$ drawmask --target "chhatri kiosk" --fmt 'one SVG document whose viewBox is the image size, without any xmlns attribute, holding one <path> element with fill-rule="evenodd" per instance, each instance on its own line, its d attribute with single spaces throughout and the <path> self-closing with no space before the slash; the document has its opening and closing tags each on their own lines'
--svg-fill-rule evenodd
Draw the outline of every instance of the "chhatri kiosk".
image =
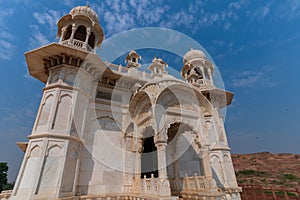
<svg viewBox="0 0 300 200">
<path fill-rule="evenodd" d="M 240 189 L 237 184 L 222 118 L 220 110 L 231 103 L 233 94 L 215 87 L 213 80 L 214 66 L 202 51 L 192 49 L 185 54 L 181 73 L 183 78 L 179 79 L 168 74 L 166 70 L 167 64 L 161 59 L 155 57 L 149 66 L 150 74 L 139 70 L 141 56 L 134 49 L 128 53 L 125 66 L 104 63 L 94 50 L 102 44 L 104 36 L 97 14 L 87 6 L 77 6 L 57 22 L 59 42 L 50 44 L 31 51 L 25 54 L 30 74 L 45 84 L 41 101 L 34 126 L 27 143 L 20 144 L 26 152 L 11 196 L 12 200 L 49 199 L 119 200 L 169 200 L 182 199 L 186 200 L 201 199 L 240 199 Z"/>
</svg>

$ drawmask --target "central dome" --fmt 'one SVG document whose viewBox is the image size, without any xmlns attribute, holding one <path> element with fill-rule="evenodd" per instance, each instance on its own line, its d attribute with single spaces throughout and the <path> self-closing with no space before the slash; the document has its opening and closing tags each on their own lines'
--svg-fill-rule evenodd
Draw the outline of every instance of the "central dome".
<svg viewBox="0 0 300 200">
<path fill-rule="evenodd" d="M 70 14 L 73 16 L 79 15 L 83 15 L 86 16 L 90 18 L 94 21 L 99 24 L 100 23 L 97 15 L 89 6 L 78 6 L 74 8 L 70 11 Z"/>
<path fill-rule="evenodd" d="M 200 58 L 201 59 L 206 59 L 206 56 L 204 52 L 200 50 L 196 50 L 191 48 L 191 50 L 186 53 L 183 58 L 184 59 L 184 63 L 185 65 L 188 61 L 192 61 L 191 60 Z"/>
</svg>

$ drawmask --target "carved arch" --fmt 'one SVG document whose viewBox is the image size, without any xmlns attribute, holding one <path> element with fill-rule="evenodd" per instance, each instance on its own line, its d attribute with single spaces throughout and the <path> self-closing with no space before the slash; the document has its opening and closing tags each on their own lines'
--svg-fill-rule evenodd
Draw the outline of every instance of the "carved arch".
<svg viewBox="0 0 300 200">
<path fill-rule="evenodd" d="M 176 92 L 185 93 L 189 95 L 191 97 L 196 99 L 193 99 L 194 103 L 197 103 L 198 107 L 202 110 L 203 114 L 205 112 L 211 114 L 212 112 L 213 107 L 211 103 L 209 101 L 203 94 L 192 87 L 186 84 L 180 83 L 174 83 L 176 84 L 172 84 L 166 87 L 158 93 L 153 104 L 157 104 L 163 96 L 164 96 L 166 92 L 167 94 L 171 92 L 177 97 L 179 97 L 177 99 L 183 102 L 179 102 L 185 104 L 188 103 L 192 102 L 191 101 L 187 102 L 182 95 L 183 94 L 180 94 L 176 96 Z"/>
<path fill-rule="evenodd" d="M 121 126 L 116 122 L 115 118 L 114 118 L 110 116 L 106 115 L 107 116 L 103 116 L 97 117 L 98 122 L 100 126 L 103 130 L 120 131 L 121 131 Z"/>
<path fill-rule="evenodd" d="M 191 144 L 191 145 L 196 152 L 199 153 L 201 147 L 204 142 L 199 138 L 199 134 L 198 133 L 193 126 L 186 122 L 181 121 L 177 120 L 179 121 L 175 121 L 172 123 L 168 124 L 165 128 L 166 131 L 165 132 L 166 136 L 165 136 L 168 142 L 168 143 L 180 136 L 179 134 L 183 134 L 189 132 L 193 137 L 193 141 Z M 169 131 L 173 125 L 178 126 L 174 129 L 178 131 L 174 134 L 176 135 L 172 135 L 168 134 L 170 133 Z"/>
<path fill-rule="evenodd" d="M 59 101 L 60 103 L 62 99 L 68 97 L 72 100 L 72 95 L 68 93 L 64 93 L 66 94 L 62 94 L 59 99 Z M 72 104 L 72 101 L 71 102 Z"/>
<path fill-rule="evenodd" d="M 76 77 L 74 73 L 71 72 L 67 74 L 66 75 L 64 79 L 64 82 L 71 86 L 73 86 L 75 82 L 75 77 Z"/>
<path fill-rule="evenodd" d="M 59 72 L 56 72 L 52 74 L 51 77 L 50 82 L 51 84 L 54 83 L 58 82 L 59 78 Z"/>
<path fill-rule="evenodd" d="M 134 122 L 137 123 L 137 118 L 138 116 L 141 117 L 141 113 L 142 114 L 146 112 L 151 112 L 152 114 L 152 105 L 151 96 L 145 91 L 140 91 L 131 97 L 129 107 L 129 113 Z"/>
<path fill-rule="evenodd" d="M 49 146 L 46 153 L 46 156 L 50 156 L 59 157 L 61 156 L 61 152 L 62 148 L 61 146 L 57 144 L 52 144 L 54 145 Z M 58 153 L 60 154 L 57 154 Z"/>
<path fill-rule="evenodd" d="M 46 95 L 42 104 L 43 105 L 45 105 L 49 100 L 47 99 L 54 98 L 54 95 L 51 93 Z"/>
<path fill-rule="evenodd" d="M 31 148 L 30 149 L 28 156 L 29 157 L 38 157 L 40 152 L 40 146 L 37 144 L 35 145 Z"/>
</svg>

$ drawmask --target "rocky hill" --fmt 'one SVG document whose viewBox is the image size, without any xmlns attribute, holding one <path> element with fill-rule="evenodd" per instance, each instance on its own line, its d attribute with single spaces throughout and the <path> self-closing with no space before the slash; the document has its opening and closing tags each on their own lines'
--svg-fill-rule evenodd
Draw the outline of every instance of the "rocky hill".
<svg viewBox="0 0 300 200">
<path fill-rule="evenodd" d="M 257 184 L 265 186 L 279 187 L 290 188 L 300 187 L 300 154 L 274 154 L 267 152 L 261 152 L 263 153 L 245 154 L 233 154 L 232 157 L 233 163 L 237 177 L 238 183 L 239 185 L 244 184 Z"/>
</svg>

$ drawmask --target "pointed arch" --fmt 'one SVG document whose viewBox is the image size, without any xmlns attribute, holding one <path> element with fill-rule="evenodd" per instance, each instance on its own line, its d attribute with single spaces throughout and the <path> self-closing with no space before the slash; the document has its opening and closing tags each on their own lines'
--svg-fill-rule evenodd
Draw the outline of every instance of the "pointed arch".
<svg viewBox="0 0 300 200">
<path fill-rule="evenodd" d="M 69 127 L 71 115 L 72 107 L 72 98 L 71 94 L 67 93 L 65 93 L 60 96 L 55 115 L 51 129 L 62 130 L 66 130 L 68 126 Z"/>
<path fill-rule="evenodd" d="M 76 30 L 74 35 L 74 39 L 79 40 L 84 42 L 86 38 L 87 32 L 87 28 L 83 25 L 79 25 Z"/>
<path fill-rule="evenodd" d="M 180 104 L 187 104 L 196 103 L 196 105 L 191 106 L 195 109 L 197 106 L 203 110 L 203 111 L 211 114 L 212 112 L 213 107 L 211 103 L 209 101 L 202 93 L 198 91 L 194 88 L 189 85 L 180 83 L 176 83 L 166 87 L 162 90 L 161 90 L 157 96 L 155 101 L 154 104 L 156 104 L 160 102 L 164 95 L 173 93 L 180 102 Z"/>
<path fill-rule="evenodd" d="M 38 157 L 40 152 L 40 146 L 37 144 L 35 145 L 31 148 L 29 153 L 29 157 Z"/>
<path fill-rule="evenodd" d="M 69 73 L 65 76 L 64 81 L 64 82 L 71 86 L 73 86 L 75 81 L 75 77 L 74 73 Z"/>
<path fill-rule="evenodd" d="M 44 99 L 43 103 L 41 107 L 38 119 L 36 130 L 38 130 L 43 127 L 44 128 L 48 123 L 50 116 L 54 101 L 54 96 L 51 92 L 50 94 L 46 94 L 45 98 Z"/>
<path fill-rule="evenodd" d="M 61 156 L 61 152 L 62 148 L 61 146 L 57 144 L 52 144 L 54 145 L 49 146 L 47 150 L 47 154 L 45 155 L 52 157 L 59 157 Z"/>
<path fill-rule="evenodd" d="M 129 114 L 136 124 L 137 122 L 137 117 L 139 117 L 139 118 L 148 113 L 151 113 L 152 115 L 152 107 L 151 96 L 145 91 L 140 91 L 131 97 L 129 107 Z"/>
</svg>

